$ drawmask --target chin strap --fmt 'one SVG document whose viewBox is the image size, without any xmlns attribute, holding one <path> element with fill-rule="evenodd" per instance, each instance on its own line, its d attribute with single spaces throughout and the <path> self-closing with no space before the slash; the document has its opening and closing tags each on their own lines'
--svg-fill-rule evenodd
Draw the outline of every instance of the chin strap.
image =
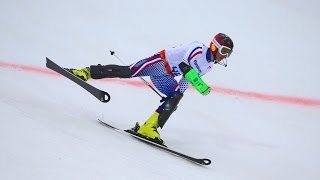
<svg viewBox="0 0 320 180">
<path fill-rule="evenodd" d="M 212 63 L 213 61 L 214 64 L 218 64 L 221 65 L 225 67 L 227 67 L 227 58 L 225 58 L 219 62 L 216 60 L 216 53 L 213 57 Z"/>
<path fill-rule="evenodd" d="M 227 58 L 225 58 L 225 61 L 223 60 L 219 62 L 215 60 L 213 60 L 213 63 L 216 64 L 223 65 L 221 66 L 227 67 Z"/>
</svg>

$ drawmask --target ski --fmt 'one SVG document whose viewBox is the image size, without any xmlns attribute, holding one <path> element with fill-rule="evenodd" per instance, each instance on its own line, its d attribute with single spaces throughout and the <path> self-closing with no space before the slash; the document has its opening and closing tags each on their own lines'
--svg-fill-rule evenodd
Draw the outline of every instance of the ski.
<svg viewBox="0 0 320 180">
<path fill-rule="evenodd" d="M 125 135 L 130 136 L 134 138 L 142 141 L 147 144 L 174 155 L 182 158 L 197 164 L 200 165 L 209 165 L 211 164 L 211 160 L 209 159 L 200 159 L 192 157 L 174 150 L 164 145 L 158 144 L 143 137 L 138 135 L 138 134 L 131 130 L 126 130 L 120 129 L 109 124 L 99 119 L 99 122 L 103 125 L 120 133 Z"/>
<path fill-rule="evenodd" d="M 75 76 L 69 72 L 52 61 L 48 58 L 46 58 L 46 67 L 66 77 L 74 82 L 86 90 L 94 96 L 100 101 L 105 103 L 110 101 L 110 95 L 106 92 L 99 89 L 91 85 L 79 78 Z"/>
</svg>

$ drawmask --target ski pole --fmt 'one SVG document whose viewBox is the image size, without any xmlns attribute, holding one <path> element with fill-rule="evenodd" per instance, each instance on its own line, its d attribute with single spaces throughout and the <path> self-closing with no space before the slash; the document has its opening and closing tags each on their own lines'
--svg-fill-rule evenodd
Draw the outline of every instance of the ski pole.
<svg viewBox="0 0 320 180">
<path fill-rule="evenodd" d="M 154 88 L 150 85 L 151 84 L 147 82 L 144 78 L 140 77 L 139 77 L 144 83 L 146 85 L 152 89 L 160 98 L 161 96 L 161 102 L 166 98 L 164 97 Z M 124 65 L 126 65 L 126 63 L 120 59 L 117 55 L 115 55 L 115 52 L 110 50 L 111 55 L 115 56 L 120 62 Z"/>
</svg>

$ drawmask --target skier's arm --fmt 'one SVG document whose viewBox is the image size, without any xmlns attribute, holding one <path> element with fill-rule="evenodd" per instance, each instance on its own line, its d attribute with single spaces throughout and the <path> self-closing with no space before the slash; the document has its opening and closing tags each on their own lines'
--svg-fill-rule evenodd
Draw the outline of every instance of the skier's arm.
<svg viewBox="0 0 320 180">
<path fill-rule="evenodd" d="M 190 66 L 188 65 L 184 62 L 180 63 L 179 66 L 180 69 L 183 73 L 184 78 L 190 83 L 191 83 L 194 88 L 200 93 L 203 95 L 207 95 L 210 93 L 211 89 L 202 79 L 198 73 Z"/>
<path fill-rule="evenodd" d="M 190 83 L 183 77 L 182 77 L 179 82 L 179 91 L 182 93 L 184 93 L 189 86 Z"/>
</svg>

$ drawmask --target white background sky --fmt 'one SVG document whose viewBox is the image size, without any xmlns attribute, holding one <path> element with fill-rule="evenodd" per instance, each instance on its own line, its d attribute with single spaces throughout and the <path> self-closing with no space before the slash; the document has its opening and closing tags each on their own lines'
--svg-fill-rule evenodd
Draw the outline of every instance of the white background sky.
<svg viewBox="0 0 320 180">
<path fill-rule="evenodd" d="M 168 146 L 195 156 L 210 158 L 214 162 L 211 166 L 203 168 L 166 154 L 115 133 L 98 124 L 96 119 L 103 116 L 106 121 L 122 128 L 128 128 L 138 121 L 143 122 L 158 105 L 158 98 L 150 89 L 111 83 L 92 82 L 94 85 L 109 91 L 112 96 L 112 101 L 106 105 L 98 102 L 87 93 L 66 79 L 9 68 L 0 68 L 0 107 L 2 116 L 0 130 L 0 179 L 168 179 L 319 179 L 320 160 L 318 154 L 320 150 L 319 131 L 319 107 L 311 107 L 258 101 L 214 93 L 206 98 L 193 91 L 187 92 L 178 109 L 161 132 Z M 215 33 L 224 32 L 232 37 L 235 47 L 227 68 L 217 66 L 204 78 L 209 84 L 248 91 L 312 98 L 320 98 L 320 86 L 317 79 L 320 75 L 317 54 L 320 38 L 319 1 L 274 1 L 270 0 L 252 1 L 221 1 L 203 0 L 190 2 L 165 0 L 160 2 L 137 0 L 139 1 L 63 1 L 0 1 L 0 61 L 41 67 L 45 67 L 45 57 L 49 57 L 65 67 L 81 67 L 93 64 L 121 63 L 107 53 L 111 48 L 128 64 L 149 56 L 164 48 L 190 42 L 195 40 L 208 44 Z"/>
</svg>

